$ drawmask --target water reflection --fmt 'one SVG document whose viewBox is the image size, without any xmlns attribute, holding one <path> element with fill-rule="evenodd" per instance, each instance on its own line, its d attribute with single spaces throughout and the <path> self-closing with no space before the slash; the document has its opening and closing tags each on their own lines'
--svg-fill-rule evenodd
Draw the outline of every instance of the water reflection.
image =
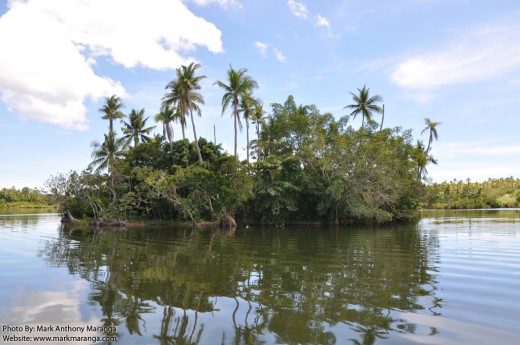
<svg viewBox="0 0 520 345">
<path fill-rule="evenodd" d="M 379 339 L 387 339 L 390 333 L 414 334 L 422 332 L 433 335 L 437 332 L 435 328 L 424 330 L 403 316 L 404 312 L 434 316 L 441 314 L 443 301 L 436 294 L 435 247 L 439 244 L 435 234 L 422 235 L 412 226 L 381 229 L 240 229 L 233 233 L 220 230 L 201 230 L 164 228 L 105 231 L 59 228 L 59 237 L 46 240 L 38 254 L 48 265 L 66 267 L 70 273 L 79 275 L 91 284 L 90 303 L 99 305 L 103 313 L 102 322 L 104 326 L 117 326 L 117 333 L 122 343 L 201 344 L 211 343 L 234 344 L 334 344 L 349 341 L 353 344 L 374 344 Z"/>
<path fill-rule="evenodd" d="M 334 344 L 349 339 L 354 344 L 374 344 L 377 339 L 385 339 L 390 332 L 416 333 L 415 325 L 394 311 L 418 312 L 436 316 L 441 313 L 442 300 L 436 298 L 434 268 L 428 261 L 436 240 L 434 236 L 421 237 L 413 227 L 370 230 L 366 229 L 327 230 L 323 229 L 253 229 L 239 230 L 234 233 L 218 230 L 156 228 L 109 231 L 61 228 L 59 237 L 45 241 L 38 255 L 51 266 L 67 267 L 70 273 L 79 275 L 91 284 L 90 303 L 98 304 L 103 312 L 102 322 L 104 326 L 118 326 L 118 336 L 126 343 L 158 342 L 162 344 L 199 344 L 220 342 L 238 344 L 280 343 L 291 344 Z"/>
</svg>

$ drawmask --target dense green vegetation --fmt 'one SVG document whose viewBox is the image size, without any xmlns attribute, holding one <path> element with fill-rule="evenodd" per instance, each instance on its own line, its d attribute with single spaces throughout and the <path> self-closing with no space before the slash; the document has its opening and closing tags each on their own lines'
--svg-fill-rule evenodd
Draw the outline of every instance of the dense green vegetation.
<svg viewBox="0 0 520 345">
<path fill-rule="evenodd" d="M 476 208 L 507 208 L 520 206 L 520 179 L 510 178 L 490 179 L 484 182 L 471 182 L 470 178 L 465 181 L 459 180 L 455 180 L 448 182 L 428 184 L 425 202 L 425 207 L 430 208 L 459 209 Z"/>
<path fill-rule="evenodd" d="M 425 129 L 430 137 L 427 148 L 419 141 L 414 145 L 411 131 L 400 128 L 385 128 L 375 120 L 375 114 L 384 114 L 379 95 L 370 96 L 368 88 L 364 87 L 351 95 L 353 103 L 345 106 L 353 112 L 337 120 L 329 113 L 322 113 L 313 105 L 298 105 L 291 95 L 283 104 L 272 103 L 270 115 L 266 115 L 262 102 L 252 95 L 257 84 L 244 69 L 235 70 L 231 65 L 224 80 L 214 84 L 223 90 L 222 115 L 230 110 L 234 125 L 235 143 L 234 155 L 225 153 L 220 145 L 202 138 L 189 142 L 184 131 L 190 118 L 194 137 L 198 139 L 193 112 L 201 116 L 201 105 L 204 101 L 199 82 L 206 76 L 196 75 L 200 65 L 193 63 L 177 69 L 176 78 L 167 85 L 160 112 L 153 117 L 162 127 L 164 135 L 152 137 L 144 110 L 131 109 L 127 117 L 120 111 L 124 106 L 117 96 L 108 97 L 100 111 L 109 122 L 109 129 L 102 143 L 93 143 L 93 161 L 85 171 L 53 176 L 47 183 L 48 189 L 60 203 L 62 212 L 78 217 L 121 219 L 169 219 L 195 222 L 206 221 L 220 221 L 234 225 L 235 221 L 266 224 L 380 222 L 409 219 L 415 216 L 425 190 L 423 183 L 427 178 L 426 165 L 435 161 L 430 153 L 432 141 L 437 138 L 436 123 L 427 119 Z M 240 161 L 237 155 L 237 137 L 244 121 L 246 126 L 247 144 L 246 160 Z M 180 121 L 183 139 L 175 141 L 171 121 Z M 361 114 L 363 119 L 360 129 L 349 126 L 349 120 Z M 115 132 L 113 121 L 120 118 L 123 125 L 121 137 Z M 256 133 L 254 140 L 249 138 L 250 122 Z"/>
<path fill-rule="evenodd" d="M 38 189 L 32 189 L 28 187 L 25 187 L 20 190 L 13 187 L 11 188 L 4 188 L 0 190 L 0 208 L 47 208 L 53 206 L 53 201 L 51 197 Z"/>
</svg>

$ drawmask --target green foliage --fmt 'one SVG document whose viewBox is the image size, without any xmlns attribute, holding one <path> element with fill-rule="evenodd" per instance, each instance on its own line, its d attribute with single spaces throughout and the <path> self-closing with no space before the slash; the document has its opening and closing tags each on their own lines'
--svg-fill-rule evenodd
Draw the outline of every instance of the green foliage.
<svg viewBox="0 0 520 345">
<path fill-rule="evenodd" d="M 36 188 L 33 189 L 28 187 L 25 187 L 19 190 L 14 187 L 10 188 L 4 188 L 0 190 L 0 208 L 8 208 L 15 207 L 19 208 L 26 207 L 49 207 L 53 205 L 52 198 L 43 191 Z"/>
<path fill-rule="evenodd" d="M 482 182 L 471 182 L 469 179 L 465 182 L 461 180 L 455 180 L 448 182 L 430 184 L 426 188 L 426 197 L 424 201 L 423 206 L 427 208 L 442 208 L 446 209 L 469 208 L 485 208 L 516 207 L 520 206 L 520 179 L 510 178 L 492 179 Z"/>
<path fill-rule="evenodd" d="M 250 143 L 258 159 L 251 163 L 247 160 L 239 162 L 236 157 L 225 154 L 220 146 L 201 138 L 196 142 L 190 142 L 186 139 L 173 141 L 170 131 L 174 105 L 178 114 L 191 115 L 192 110 L 198 111 L 203 98 L 196 90 L 200 87 L 190 87 L 189 78 L 198 81 L 203 77 L 194 77 L 198 64 L 178 71 L 178 77 L 167 86 L 172 91 L 165 96 L 163 104 L 171 109 L 170 114 L 157 116 L 157 120 L 163 122 L 163 135 L 143 141 L 134 138 L 134 147 L 125 146 L 113 133 L 106 134 L 104 144 L 95 144 L 92 167 L 97 167 L 95 174 L 89 170 L 52 177 L 48 186 L 60 204 L 60 212 L 69 212 L 76 217 L 175 219 L 194 222 L 210 221 L 234 222 L 235 217 L 242 223 L 280 224 L 311 223 L 384 222 L 414 218 L 424 191 L 422 183 L 426 173 L 425 166 L 433 159 L 422 145 L 413 146 L 411 132 L 399 128 L 379 130 L 366 113 L 368 123 L 358 131 L 347 125 L 348 119 L 337 121 L 331 113 L 322 113 L 313 105 L 297 105 L 292 95 L 282 104 L 272 104 L 272 114 L 266 119 L 262 118 L 263 109 L 255 110 L 257 138 Z M 250 89 L 256 85 L 242 70 L 231 70 L 250 84 L 242 93 L 223 83 L 218 84 L 228 92 L 223 99 L 223 109 L 231 105 L 236 121 L 239 113 L 249 112 L 246 121 L 253 116 L 253 105 L 259 108 L 260 102 L 251 98 Z M 371 103 L 381 101 L 375 95 Z M 376 105 L 368 110 L 377 112 Z"/>
</svg>

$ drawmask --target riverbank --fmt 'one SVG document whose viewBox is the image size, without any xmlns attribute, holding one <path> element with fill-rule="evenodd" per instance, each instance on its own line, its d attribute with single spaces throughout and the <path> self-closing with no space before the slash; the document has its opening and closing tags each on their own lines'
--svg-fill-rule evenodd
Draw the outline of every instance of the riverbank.
<svg viewBox="0 0 520 345">
<path fill-rule="evenodd" d="M 46 209 L 53 210 L 57 212 L 59 206 L 55 205 L 43 204 L 39 203 L 21 202 L 10 202 L 8 203 L 0 203 L 0 210 L 5 210 L 10 209 L 14 210 L 23 209 Z"/>
</svg>

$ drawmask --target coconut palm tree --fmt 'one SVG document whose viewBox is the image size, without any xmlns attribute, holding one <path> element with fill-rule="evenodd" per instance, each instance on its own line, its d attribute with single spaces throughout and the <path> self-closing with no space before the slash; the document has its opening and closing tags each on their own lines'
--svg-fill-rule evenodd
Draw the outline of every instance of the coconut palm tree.
<svg viewBox="0 0 520 345">
<path fill-rule="evenodd" d="M 412 154 L 413 159 L 417 164 L 418 169 L 417 170 L 417 181 L 426 180 L 428 172 L 425 167 L 430 163 L 437 165 L 437 160 L 433 156 L 429 155 L 428 151 L 424 149 L 424 144 L 418 140 L 415 148 Z"/>
<path fill-rule="evenodd" d="M 372 118 L 373 112 L 381 114 L 384 110 L 379 106 L 375 104 L 378 102 L 382 102 L 383 100 L 381 96 L 377 95 L 370 97 L 369 92 L 370 89 L 363 85 L 363 88 L 358 90 L 359 93 L 357 95 L 351 92 L 352 98 L 355 103 L 345 106 L 344 109 L 353 109 L 349 116 L 354 116 L 354 118 L 361 113 L 362 115 L 362 129 L 364 126 L 365 118 L 367 119 L 367 123 L 374 124 L 375 122 Z"/>
<path fill-rule="evenodd" d="M 119 97 L 113 95 L 110 97 L 105 97 L 105 104 L 99 110 L 99 112 L 103 113 L 102 119 L 109 120 L 109 133 L 113 133 L 113 123 L 114 119 L 119 119 L 124 118 L 125 114 L 120 111 L 124 106 Z"/>
<path fill-rule="evenodd" d="M 117 196 L 115 189 L 115 180 L 117 172 L 117 162 L 123 157 L 125 152 L 124 149 L 125 147 L 124 138 L 117 138 L 112 131 L 108 135 L 104 134 L 104 140 L 102 144 L 96 141 L 91 144 L 93 148 L 92 157 L 94 159 L 89 165 L 89 169 L 96 167 L 95 172 L 98 173 L 101 171 L 107 169 L 111 183 L 111 188 L 114 202 L 116 200 Z"/>
<path fill-rule="evenodd" d="M 174 79 L 166 85 L 166 89 L 170 89 L 170 92 L 166 93 L 162 100 L 162 107 L 174 107 L 178 110 L 174 114 L 175 118 L 174 121 L 180 123 L 181 127 L 182 134 L 182 138 L 185 139 L 185 128 L 187 128 L 186 116 L 189 112 L 187 108 L 187 103 L 178 101 L 182 98 L 180 93 L 181 89 L 179 86 L 178 79 Z"/>
<path fill-rule="evenodd" d="M 173 131 L 172 122 L 175 120 L 177 112 L 175 106 L 165 106 L 161 108 L 161 110 L 155 117 L 155 121 L 158 123 L 162 123 L 163 129 L 163 135 L 168 141 L 170 145 L 170 149 L 172 150 L 173 140 L 173 135 L 174 135 Z"/>
<path fill-rule="evenodd" d="M 124 139 L 126 139 L 125 145 L 129 145 L 129 144 L 133 139 L 135 148 L 140 142 L 148 142 L 152 139 L 148 136 L 155 126 L 150 127 L 146 127 L 146 123 L 149 117 L 145 118 L 144 117 L 145 108 L 138 111 L 133 108 L 128 116 L 129 122 L 122 121 L 125 126 L 122 130 L 124 134 Z"/>
<path fill-rule="evenodd" d="M 263 105 L 259 99 L 253 111 L 252 118 L 253 122 L 256 126 L 256 131 L 257 137 L 256 142 L 258 143 L 260 140 L 260 130 L 261 126 L 265 125 L 265 113 L 263 109 Z M 260 148 L 257 144 L 257 160 L 261 159 L 260 158 Z"/>
<path fill-rule="evenodd" d="M 437 126 L 441 124 L 441 122 L 434 122 L 429 119 L 430 118 L 425 118 L 425 122 L 426 126 L 422 131 L 421 133 L 422 135 L 425 131 L 429 131 L 429 137 L 428 146 L 426 150 L 426 154 L 428 154 L 431 148 L 431 145 L 433 141 L 433 139 L 438 140 L 438 137 Z"/>
<path fill-rule="evenodd" d="M 243 116 L 246 126 L 246 152 L 247 162 L 249 162 L 250 150 L 249 127 L 249 121 L 254 120 L 256 112 L 256 108 L 261 104 L 260 100 L 253 98 L 250 94 L 246 94 L 241 98 L 240 103 L 240 112 L 242 112 Z"/>
<path fill-rule="evenodd" d="M 250 97 L 252 90 L 258 86 L 256 82 L 247 75 L 247 69 L 234 70 L 231 65 L 227 73 L 227 84 L 221 81 L 216 81 L 214 84 L 224 89 L 225 93 L 222 99 L 222 115 L 230 104 L 233 109 L 232 115 L 234 119 L 234 154 L 237 158 L 237 139 L 238 133 L 236 128 L 241 127 L 240 116 L 240 103 L 242 98 Z"/>
<path fill-rule="evenodd" d="M 175 104 L 177 108 L 178 113 L 182 114 L 181 121 L 181 127 L 185 127 L 185 118 L 189 112 L 191 120 L 196 148 L 199 161 L 202 165 L 202 159 L 194 122 L 193 111 L 197 111 L 199 116 L 201 115 L 199 104 L 204 104 L 204 98 L 198 91 L 201 87 L 199 82 L 207 76 L 202 75 L 196 76 L 196 70 L 202 66 L 193 62 L 186 66 L 182 66 L 176 70 L 176 79 L 172 80 L 166 87 L 166 89 L 171 89 L 171 92 L 166 94 L 163 98 L 163 105 Z"/>
</svg>

